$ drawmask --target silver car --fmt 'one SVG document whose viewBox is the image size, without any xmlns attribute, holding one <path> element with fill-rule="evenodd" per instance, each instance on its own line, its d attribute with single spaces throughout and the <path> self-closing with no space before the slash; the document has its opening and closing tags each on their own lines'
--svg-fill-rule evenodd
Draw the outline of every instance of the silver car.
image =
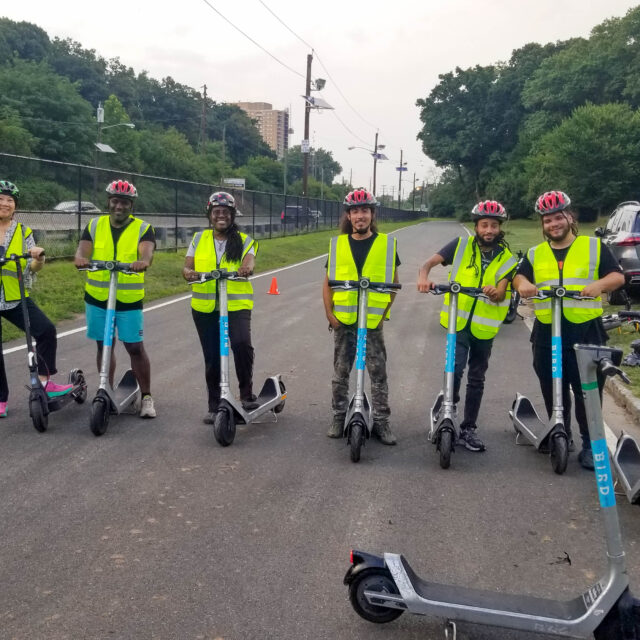
<svg viewBox="0 0 640 640">
<path fill-rule="evenodd" d="M 604 228 L 598 227 L 595 231 L 595 235 L 602 238 L 603 242 L 610 248 L 623 270 L 628 288 L 632 288 L 635 293 L 640 291 L 640 203 L 636 201 L 630 201 L 619 204 L 611 215 Z"/>
</svg>

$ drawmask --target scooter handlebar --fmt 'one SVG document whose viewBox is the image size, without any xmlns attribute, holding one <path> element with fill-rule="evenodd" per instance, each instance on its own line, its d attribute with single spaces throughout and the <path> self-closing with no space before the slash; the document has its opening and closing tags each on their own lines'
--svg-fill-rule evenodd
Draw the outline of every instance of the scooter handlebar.
<svg viewBox="0 0 640 640">
<path fill-rule="evenodd" d="M 435 295 L 442 295 L 448 293 L 460 293 L 474 297 L 486 296 L 481 288 L 475 287 L 465 287 L 456 282 L 451 283 L 443 284 L 437 284 L 429 291 Z"/>
<path fill-rule="evenodd" d="M 620 310 L 616 315 L 622 320 L 640 320 L 640 311 L 628 310 Z"/>
<path fill-rule="evenodd" d="M 329 287 L 334 289 L 353 290 L 360 288 L 365 289 L 372 289 L 379 293 L 391 293 L 401 289 L 402 285 L 398 283 L 372 282 L 365 277 L 358 280 L 329 280 L 328 283 Z"/>
<path fill-rule="evenodd" d="M 219 280 L 223 279 L 235 281 L 247 281 L 250 279 L 243 276 L 239 276 L 237 271 L 213 270 L 209 272 L 199 272 L 200 277 L 197 279 L 189 282 L 189 285 L 200 284 L 213 280 Z"/>
<path fill-rule="evenodd" d="M 526 300 L 544 300 L 556 297 L 559 298 L 570 298 L 580 300 L 594 300 L 595 296 L 582 296 L 580 291 L 572 290 L 568 290 L 562 286 L 556 286 L 551 289 L 539 290 L 538 295 L 527 297 Z"/>
<path fill-rule="evenodd" d="M 22 254 L 15 254 L 3 255 L 0 259 L 0 264 L 5 264 L 6 262 L 19 260 L 22 259 L 28 259 L 32 258 L 31 252 L 26 252 Z M 45 254 L 44 249 L 39 255 L 44 256 Z"/>
<path fill-rule="evenodd" d="M 95 261 L 90 261 L 88 267 L 78 267 L 78 271 L 102 271 L 106 270 L 119 272 L 128 275 L 139 273 L 131 270 L 131 263 L 126 263 L 115 261 L 107 261 L 97 260 Z"/>
</svg>

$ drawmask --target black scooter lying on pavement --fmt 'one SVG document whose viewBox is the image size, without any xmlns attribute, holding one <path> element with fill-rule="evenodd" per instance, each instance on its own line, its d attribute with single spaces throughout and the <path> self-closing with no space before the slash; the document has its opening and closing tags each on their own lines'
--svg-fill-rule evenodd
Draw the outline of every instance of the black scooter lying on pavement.
<svg viewBox="0 0 640 640">
<path fill-rule="evenodd" d="M 5 248 L 0 246 L 0 266 L 12 261 L 16 263 L 16 275 L 18 282 L 20 294 L 20 302 L 23 315 L 24 326 L 27 348 L 27 358 L 29 373 L 29 412 L 34 428 L 40 432 L 45 432 L 48 427 L 48 417 L 50 413 L 60 410 L 72 400 L 79 404 L 85 403 L 87 394 L 87 387 L 83 372 L 79 369 L 72 369 L 69 374 L 68 381 L 74 387 L 70 392 L 58 397 L 49 397 L 46 392 L 39 378 L 38 372 L 37 353 L 33 347 L 24 281 L 21 259 L 31 259 L 31 253 L 5 255 Z"/>
</svg>

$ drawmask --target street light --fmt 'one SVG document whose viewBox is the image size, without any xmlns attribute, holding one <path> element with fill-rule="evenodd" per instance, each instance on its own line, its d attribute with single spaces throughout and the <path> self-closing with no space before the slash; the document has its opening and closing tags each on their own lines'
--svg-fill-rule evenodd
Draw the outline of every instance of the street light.
<svg viewBox="0 0 640 640">
<path fill-rule="evenodd" d="M 388 160 L 388 157 L 384 154 L 379 152 L 379 150 L 384 149 L 386 145 L 382 144 L 378 144 L 378 132 L 376 132 L 375 141 L 373 150 L 364 147 L 358 146 L 352 146 L 348 147 L 348 150 L 358 149 L 362 149 L 366 151 L 372 155 L 374 161 L 373 168 L 373 186 L 372 190 L 374 197 L 376 192 L 376 182 L 377 160 Z"/>
</svg>

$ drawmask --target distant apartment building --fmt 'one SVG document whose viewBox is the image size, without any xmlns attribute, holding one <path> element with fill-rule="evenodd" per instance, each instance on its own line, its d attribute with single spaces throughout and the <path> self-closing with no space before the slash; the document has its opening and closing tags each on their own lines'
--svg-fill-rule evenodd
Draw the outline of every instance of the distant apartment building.
<svg viewBox="0 0 640 640">
<path fill-rule="evenodd" d="M 278 159 L 282 158 L 286 149 L 288 149 L 289 137 L 289 114 L 288 110 L 274 110 L 271 104 L 263 102 L 238 102 L 234 104 L 246 112 L 252 119 L 256 120 L 259 131 L 263 139 L 268 145 L 277 155 Z"/>
</svg>

